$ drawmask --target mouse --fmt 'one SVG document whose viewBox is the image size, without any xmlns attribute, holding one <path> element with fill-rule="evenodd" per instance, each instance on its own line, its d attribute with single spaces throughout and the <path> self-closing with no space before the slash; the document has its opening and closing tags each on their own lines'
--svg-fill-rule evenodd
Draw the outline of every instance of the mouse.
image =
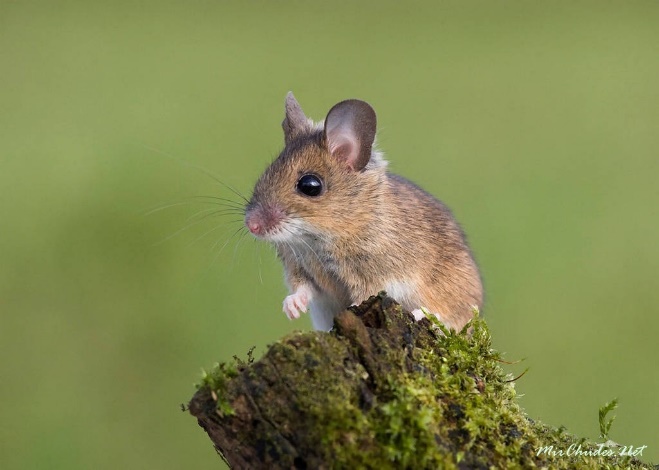
<svg viewBox="0 0 659 470">
<path fill-rule="evenodd" d="M 461 330 L 483 304 L 483 287 L 479 269 L 460 226 L 446 205 L 414 183 L 389 171 L 383 154 L 375 145 L 377 121 L 374 109 L 365 101 L 350 98 L 332 106 L 323 121 L 315 122 L 307 117 L 293 94 L 289 91 L 285 100 L 285 116 L 283 120 L 284 148 L 256 181 L 251 197 L 245 207 L 244 225 L 257 238 L 273 244 L 284 269 L 285 282 L 289 291 L 283 302 L 283 310 L 290 320 L 309 312 L 314 330 L 330 331 L 337 314 L 381 291 L 385 291 L 419 320 L 427 313 L 434 315 L 448 328 Z"/>
</svg>

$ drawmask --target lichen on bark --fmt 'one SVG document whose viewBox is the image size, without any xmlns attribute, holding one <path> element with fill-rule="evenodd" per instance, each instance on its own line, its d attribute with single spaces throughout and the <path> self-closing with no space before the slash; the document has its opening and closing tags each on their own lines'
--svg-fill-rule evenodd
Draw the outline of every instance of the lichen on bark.
<svg viewBox="0 0 659 470">
<path fill-rule="evenodd" d="M 332 332 L 296 332 L 271 345 L 261 360 L 219 365 L 206 374 L 188 408 L 208 434 L 218 451 L 232 468 L 246 469 L 265 468 L 517 468 L 537 467 L 558 468 L 652 468 L 630 457 L 614 456 L 556 456 L 540 450 L 544 447 L 566 451 L 572 443 L 594 451 L 596 444 L 530 420 L 515 401 L 514 381 L 502 370 L 500 355 L 492 349 L 490 334 L 484 321 L 476 316 L 462 332 L 448 331 L 432 317 L 417 322 L 392 299 L 382 293 L 338 315 Z"/>
</svg>

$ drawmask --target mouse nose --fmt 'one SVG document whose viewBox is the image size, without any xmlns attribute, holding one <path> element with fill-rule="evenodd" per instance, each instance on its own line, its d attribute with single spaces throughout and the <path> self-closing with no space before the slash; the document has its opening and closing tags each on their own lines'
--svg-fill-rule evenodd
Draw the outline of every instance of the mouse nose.
<svg viewBox="0 0 659 470">
<path fill-rule="evenodd" d="M 245 225 L 252 234 L 260 238 L 267 238 L 273 231 L 277 231 L 279 225 L 284 218 L 283 212 L 279 207 L 269 205 L 265 206 L 261 205 L 256 205 L 247 209 L 245 217 Z"/>
<path fill-rule="evenodd" d="M 263 231 L 263 226 L 257 219 L 253 213 L 247 213 L 245 220 L 245 224 L 251 233 L 255 235 L 262 235 Z"/>
<path fill-rule="evenodd" d="M 257 222 L 253 221 L 247 221 L 246 225 L 252 234 L 257 235 L 261 235 L 263 230 L 261 225 Z"/>
</svg>

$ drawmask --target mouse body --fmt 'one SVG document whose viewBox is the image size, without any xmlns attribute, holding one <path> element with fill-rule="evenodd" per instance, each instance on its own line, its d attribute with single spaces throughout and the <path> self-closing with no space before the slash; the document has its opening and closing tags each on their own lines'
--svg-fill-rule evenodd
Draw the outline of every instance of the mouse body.
<svg viewBox="0 0 659 470">
<path fill-rule="evenodd" d="M 348 307 L 384 290 L 419 318 L 423 317 L 422 309 L 435 315 L 449 328 L 460 329 L 473 317 L 473 309 L 482 307 L 483 289 L 479 271 L 460 227 L 447 207 L 437 199 L 410 181 L 387 171 L 387 162 L 375 148 L 376 114 L 368 103 L 358 100 L 344 100 L 331 109 L 322 123 L 315 123 L 307 118 L 293 95 L 289 93 L 286 99 L 283 127 L 286 147 L 259 178 L 245 212 L 245 225 L 256 237 L 274 244 L 285 271 L 285 280 L 290 293 L 283 302 L 283 308 L 289 319 L 298 318 L 302 312 L 309 311 L 315 329 L 328 331 L 332 328 L 334 316 Z"/>
</svg>

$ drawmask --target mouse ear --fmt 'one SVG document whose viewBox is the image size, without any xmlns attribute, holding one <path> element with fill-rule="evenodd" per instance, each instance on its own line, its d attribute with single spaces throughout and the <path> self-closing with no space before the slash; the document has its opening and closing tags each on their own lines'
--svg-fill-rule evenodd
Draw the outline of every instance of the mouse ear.
<svg viewBox="0 0 659 470">
<path fill-rule="evenodd" d="M 325 120 L 324 135 L 326 144 L 329 151 L 334 157 L 344 160 L 355 171 L 363 169 L 370 160 L 372 147 L 375 138 L 376 128 L 376 115 L 373 109 L 368 103 L 358 100 L 346 100 L 335 105 L 329 112 Z"/>
<path fill-rule="evenodd" d="M 287 144 L 301 131 L 307 129 L 309 124 L 308 120 L 294 96 L 292 92 L 289 92 L 286 97 L 285 104 L 285 117 L 282 123 L 282 127 L 284 132 L 285 142 Z"/>
</svg>

